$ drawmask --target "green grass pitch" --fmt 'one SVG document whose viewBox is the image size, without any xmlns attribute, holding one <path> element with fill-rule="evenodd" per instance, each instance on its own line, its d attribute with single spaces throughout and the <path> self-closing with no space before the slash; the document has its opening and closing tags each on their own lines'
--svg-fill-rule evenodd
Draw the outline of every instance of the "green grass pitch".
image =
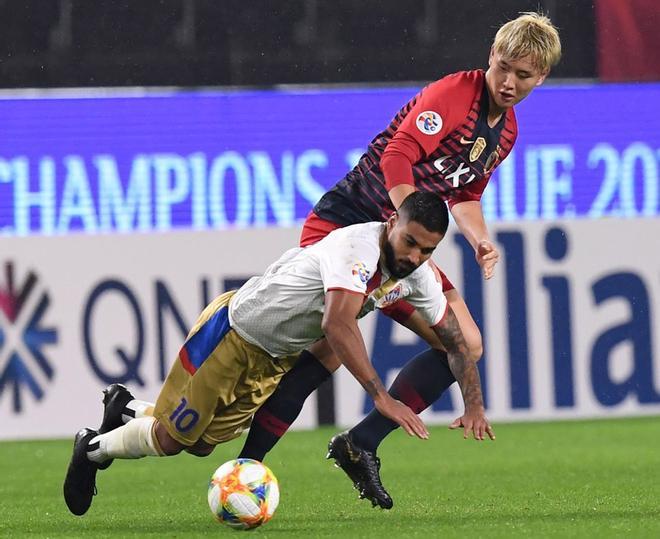
<svg viewBox="0 0 660 539">
<path fill-rule="evenodd" d="M 69 515 L 62 498 L 61 485 L 70 455 L 71 440 L 0 443 L 0 537 L 217 537 L 248 533 L 252 536 L 281 538 L 298 537 L 587 537 L 660 537 L 660 421 L 657 417 L 609 420 L 497 425 L 497 441 L 477 443 L 443 427 L 432 428 L 429 441 L 415 440 L 398 431 L 381 445 L 382 479 L 396 503 L 391 511 L 374 510 L 366 500 L 360 500 L 343 473 L 324 459 L 326 444 L 334 429 L 289 433 L 267 459 L 281 485 L 281 502 L 273 520 L 255 531 L 238 532 L 214 522 L 206 504 L 206 484 L 213 469 L 236 454 L 243 440 L 219 446 L 209 458 L 196 458 L 185 454 L 170 458 L 117 461 L 97 478 L 98 493 L 89 512 L 82 518 Z"/>
</svg>

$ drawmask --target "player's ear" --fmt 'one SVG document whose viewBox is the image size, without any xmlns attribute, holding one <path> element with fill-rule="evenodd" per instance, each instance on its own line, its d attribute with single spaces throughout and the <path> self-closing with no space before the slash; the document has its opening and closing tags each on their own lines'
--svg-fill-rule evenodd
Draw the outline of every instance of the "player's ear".
<svg viewBox="0 0 660 539">
<path fill-rule="evenodd" d="M 489 54 L 488 63 L 489 67 L 491 66 L 494 58 L 494 48 L 495 47 L 491 46 Z"/>
<path fill-rule="evenodd" d="M 542 72 L 539 79 L 536 83 L 536 86 L 540 86 L 545 80 L 549 73 L 549 70 L 546 70 Z"/>
<path fill-rule="evenodd" d="M 387 228 L 388 232 L 395 226 L 398 221 L 399 217 L 398 212 L 394 211 L 390 216 L 387 221 Z"/>
</svg>

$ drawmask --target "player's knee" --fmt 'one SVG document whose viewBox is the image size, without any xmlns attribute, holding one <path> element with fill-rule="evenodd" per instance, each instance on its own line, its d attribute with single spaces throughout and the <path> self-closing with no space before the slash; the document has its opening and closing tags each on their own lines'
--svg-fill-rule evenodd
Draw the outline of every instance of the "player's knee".
<svg viewBox="0 0 660 539">
<path fill-rule="evenodd" d="M 467 359 L 477 363 L 483 355 L 483 346 L 481 336 L 479 333 L 471 338 L 466 338 L 467 354 Z M 430 345 L 437 350 L 444 352 L 445 350 L 444 346 L 438 342 L 434 342 Z"/>
<path fill-rule="evenodd" d="M 483 354 L 483 344 L 480 333 L 466 343 L 468 348 L 468 358 L 474 362 L 478 362 L 481 358 Z"/>
<path fill-rule="evenodd" d="M 310 352 L 317 360 L 320 363 L 331 373 L 337 370 L 341 366 L 341 362 L 325 339 L 323 339 L 313 344 L 309 349 Z"/>
<path fill-rule="evenodd" d="M 480 346 L 479 347 L 471 348 L 469 350 L 469 356 L 468 356 L 472 361 L 477 362 L 480 360 L 483 355 L 483 348 L 484 347 Z"/>
<path fill-rule="evenodd" d="M 189 453 L 195 456 L 201 457 L 205 457 L 211 454 L 216 447 L 207 443 L 200 439 L 192 446 L 186 448 L 185 450 Z"/>
<path fill-rule="evenodd" d="M 479 361 L 483 354 L 483 345 L 482 334 L 476 324 L 462 324 L 461 328 L 467 349 L 467 358 L 475 362 Z"/>
<path fill-rule="evenodd" d="M 338 357 L 334 355 L 329 355 L 331 356 L 326 356 L 318 358 L 320 363 L 331 373 L 335 371 L 341 366 L 341 362 Z"/>
<path fill-rule="evenodd" d="M 155 429 L 155 434 L 160 448 L 165 455 L 170 456 L 178 454 L 186 447 L 171 436 L 160 422 L 156 422 Z"/>
</svg>

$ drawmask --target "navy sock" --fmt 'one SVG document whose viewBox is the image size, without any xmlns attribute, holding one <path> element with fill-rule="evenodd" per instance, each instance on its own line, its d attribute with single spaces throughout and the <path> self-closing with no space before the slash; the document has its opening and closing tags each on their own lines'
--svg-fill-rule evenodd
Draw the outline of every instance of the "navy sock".
<svg viewBox="0 0 660 539">
<path fill-rule="evenodd" d="M 412 358 L 400 372 L 394 381 L 389 391 L 390 395 L 409 406 L 414 412 L 419 414 L 439 398 L 442 394 L 455 380 L 449 367 L 446 353 L 435 349 L 429 349 Z M 369 451 L 375 451 L 384 438 L 392 431 L 397 428 L 398 424 L 382 415 L 374 408 L 363 420 L 350 431 L 352 438 L 357 445 Z"/>
<path fill-rule="evenodd" d="M 262 461 L 265 456 L 286 432 L 290 426 L 299 415 L 308 396 L 332 375 L 310 351 L 304 350 L 291 370 L 283 376 L 276 390 L 255 414 L 245 443 L 238 458 L 249 458 Z"/>
</svg>

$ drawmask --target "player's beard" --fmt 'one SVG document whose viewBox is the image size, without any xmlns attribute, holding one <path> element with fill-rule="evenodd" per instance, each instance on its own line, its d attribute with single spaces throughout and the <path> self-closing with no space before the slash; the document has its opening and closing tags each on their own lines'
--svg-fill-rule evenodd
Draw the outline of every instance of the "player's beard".
<svg viewBox="0 0 660 539">
<path fill-rule="evenodd" d="M 390 242 L 386 239 L 383 246 L 383 249 L 385 257 L 385 264 L 392 277 L 399 279 L 404 278 L 418 268 L 413 263 L 406 261 L 396 259 L 393 247 Z"/>
</svg>

